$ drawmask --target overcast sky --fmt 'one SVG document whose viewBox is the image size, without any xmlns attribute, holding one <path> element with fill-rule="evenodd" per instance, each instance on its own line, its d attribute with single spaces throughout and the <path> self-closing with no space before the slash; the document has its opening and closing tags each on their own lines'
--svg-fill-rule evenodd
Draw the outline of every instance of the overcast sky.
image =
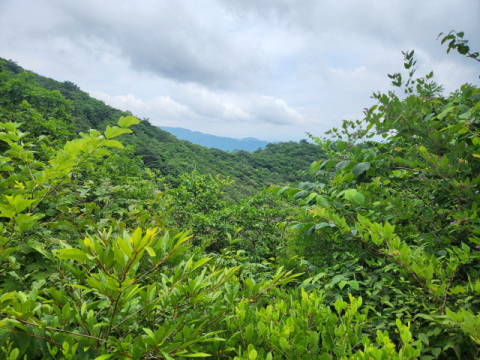
<svg viewBox="0 0 480 360">
<path fill-rule="evenodd" d="M 156 125 L 181 127 L 221 136 L 240 138 L 252 136 L 264 140 L 300 140 L 307 131 L 319 136 L 345 119 L 360 119 L 364 108 L 372 105 L 371 92 L 390 90 L 387 74 L 401 71 L 403 65 L 401 51 L 414 49 L 419 65 L 417 74 L 422 76 L 433 69 L 436 80 L 451 92 L 467 81 L 479 85 L 480 64 L 457 53 L 446 54 L 446 46 L 435 40 L 440 32 L 464 31 L 473 50 L 480 51 L 480 0 L 190 0 L 81 0 L 0 0 L 0 56 L 15 61 L 25 68 L 60 81 L 71 80 L 92 96 L 122 110 L 129 110 Z"/>
</svg>

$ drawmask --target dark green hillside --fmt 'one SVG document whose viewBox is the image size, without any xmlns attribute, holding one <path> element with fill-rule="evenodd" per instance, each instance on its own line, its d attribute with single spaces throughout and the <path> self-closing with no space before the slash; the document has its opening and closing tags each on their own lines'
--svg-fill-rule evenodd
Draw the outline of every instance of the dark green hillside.
<svg viewBox="0 0 480 360">
<path fill-rule="evenodd" d="M 323 151 L 317 146 L 310 144 L 305 141 L 270 144 L 263 150 L 259 150 L 252 153 L 242 151 L 231 153 L 216 149 L 211 149 L 178 139 L 169 133 L 151 124 L 147 118 L 132 129 L 134 136 L 123 139 L 124 144 L 133 145 L 136 155 L 141 157 L 145 166 L 153 170 L 159 170 L 169 186 L 176 187 L 180 182 L 180 175 L 196 170 L 200 173 L 209 173 L 230 176 L 235 182 L 229 191 L 230 198 L 237 199 L 244 196 L 253 194 L 257 190 L 272 184 L 280 185 L 295 181 L 302 180 L 297 172 L 306 168 L 312 162 L 322 157 Z M 61 82 L 35 74 L 33 81 L 43 88 L 49 90 L 57 90 L 67 99 L 72 101 L 70 112 L 76 128 L 77 132 L 85 132 L 92 128 L 100 130 L 104 130 L 108 124 L 114 125 L 119 117 L 129 115 L 129 113 L 111 107 L 98 100 L 91 97 L 74 83 L 67 81 Z M 6 67 L 12 72 L 11 77 L 26 71 L 12 61 L 7 61 Z"/>
</svg>

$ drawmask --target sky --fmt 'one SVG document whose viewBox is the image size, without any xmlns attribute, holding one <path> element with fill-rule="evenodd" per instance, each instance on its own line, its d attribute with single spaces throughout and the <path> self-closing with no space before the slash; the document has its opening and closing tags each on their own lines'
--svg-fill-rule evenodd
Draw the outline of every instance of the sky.
<svg viewBox="0 0 480 360">
<path fill-rule="evenodd" d="M 253 137 L 270 141 L 301 140 L 307 131 L 318 137 L 344 120 L 362 119 L 363 109 L 373 105 L 372 92 L 392 90 L 387 74 L 403 71 L 403 51 L 414 49 L 418 67 L 417 73 L 420 77 L 433 70 L 437 82 L 450 92 L 467 82 L 479 85 L 480 63 L 455 53 L 446 54 L 446 45 L 441 46 L 437 37 L 440 32 L 463 31 L 473 51 L 480 51 L 480 0 L 474 0 L 203 0 L 0 0 L 0 57 L 14 60 L 23 67 L 56 80 L 73 82 L 93 97 L 119 109 L 126 110 L 159 126 L 181 127 L 210 134 L 236 138 Z"/>
</svg>

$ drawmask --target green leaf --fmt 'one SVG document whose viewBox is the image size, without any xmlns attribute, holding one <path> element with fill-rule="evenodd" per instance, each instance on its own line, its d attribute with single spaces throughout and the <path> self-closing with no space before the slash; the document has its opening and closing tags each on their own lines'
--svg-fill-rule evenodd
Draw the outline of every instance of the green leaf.
<svg viewBox="0 0 480 360">
<path fill-rule="evenodd" d="M 308 193 L 309 192 L 305 190 L 297 191 L 299 189 L 294 189 L 289 192 L 289 196 L 291 196 L 291 198 L 293 194 L 293 199 L 293 200 L 297 200 L 297 199 L 305 197 Z"/>
<path fill-rule="evenodd" d="M 95 358 L 95 360 L 105 360 L 111 358 L 111 357 L 117 355 L 115 354 L 106 354 L 102 355 L 98 357 Z"/>
<path fill-rule="evenodd" d="M 34 202 L 34 200 L 30 200 L 24 199 L 22 195 L 16 195 L 15 197 L 13 196 L 5 196 L 5 197 L 11 206 L 15 208 L 18 213 L 20 213 Z"/>
<path fill-rule="evenodd" d="M 343 181 L 346 182 L 350 182 L 352 179 L 353 181 L 354 175 L 350 172 L 349 172 L 343 177 Z"/>
<path fill-rule="evenodd" d="M 359 176 L 360 175 L 364 172 L 370 168 L 370 163 L 366 162 L 363 162 L 356 165 L 355 166 L 352 170 L 352 172 L 355 176 Z"/>
<path fill-rule="evenodd" d="M 347 200 L 351 201 L 353 200 L 355 195 L 357 194 L 357 190 L 355 189 L 349 189 L 345 191 L 344 196 Z"/>
<path fill-rule="evenodd" d="M 108 125 L 106 130 L 105 133 L 105 137 L 108 139 L 127 133 L 131 133 L 132 132 L 130 129 L 126 129 L 117 127 L 113 127 L 113 128 Z"/>
<path fill-rule="evenodd" d="M 286 186 L 282 188 L 278 187 L 274 190 L 274 194 L 279 196 L 280 195 L 285 191 L 289 189 L 290 187 L 288 186 Z"/>
<path fill-rule="evenodd" d="M 458 117 L 461 119 L 466 120 L 467 120 L 472 116 L 472 112 L 471 109 Z"/>
<path fill-rule="evenodd" d="M 332 287 L 337 283 L 343 279 L 343 275 L 335 275 L 337 276 L 333 277 L 329 285 Z"/>
<path fill-rule="evenodd" d="M 316 224 L 315 227 L 316 230 L 319 230 L 325 227 L 335 227 L 335 224 L 331 223 L 323 222 L 322 223 Z"/>
<path fill-rule="evenodd" d="M 196 353 L 194 354 L 183 354 L 180 356 L 185 357 L 209 357 L 212 355 L 205 353 Z"/>
<path fill-rule="evenodd" d="M 55 251 L 55 256 L 60 259 L 70 260 L 83 261 L 91 261 L 83 251 L 79 249 L 63 249 Z"/>
<path fill-rule="evenodd" d="M 168 360 L 175 360 L 174 358 L 169 355 L 169 354 L 162 350 L 160 350 L 164 357 Z"/>
<path fill-rule="evenodd" d="M 436 357 L 434 358 L 439 358 L 437 357 L 441 354 L 442 350 L 439 346 L 438 348 L 432 348 L 431 350 L 432 354 Z"/>
<path fill-rule="evenodd" d="M 147 333 L 148 337 L 149 337 L 155 342 L 156 342 L 156 338 L 155 335 L 152 330 L 147 328 L 143 328 L 143 330 Z"/>
<path fill-rule="evenodd" d="M 433 264 L 430 264 L 425 270 L 424 275 L 427 281 L 430 281 L 432 279 L 433 275 Z"/>
<path fill-rule="evenodd" d="M 156 255 L 155 251 L 150 246 L 146 246 L 145 248 L 150 256 L 153 257 L 157 256 Z"/>
<path fill-rule="evenodd" d="M 353 199 L 357 204 L 362 205 L 363 205 L 365 201 L 365 197 L 360 193 L 356 193 L 354 197 L 353 198 Z"/>
<path fill-rule="evenodd" d="M 124 148 L 122 144 L 117 140 L 107 140 L 104 144 L 104 146 L 111 147 L 115 147 L 123 149 Z"/>
<path fill-rule="evenodd" d="M 254 329 L 253 325 L 250 324 L 250 325 L 246 327 L 244 336 L 247 341 L 250 341 L 254 333 Z M 253 282 L 252 282 L 251 278 L 247 278 L 248 285 L 251 290 L 253 290 L 254 286 Z"/>
<path fill-rule="evenodd" d="M 326 167 L 326 171 L 327 171 L 338 162 L 335 160 L 333 160 L 329 162 Z"/>
<path fill-rule="evenodd" d="M 477 280 L 477 281 L 474 288 L 475 292 L 478 292 L 476 293 L 480 294 L 480 280 Z"/>
<path fill-rule="evenodd" d="M 131 116 L 124 117 L 120 117 L 118 122 L 118 126 L 119 126 L 122 128 L 127 128 L 133 125 L 141 123 L 140 122 L 140 120 L 135 117 L 130 115 Z"/>
<path fill-rule="evenodd" d="M 348 285 L 355 290 L 358 290 L 359 288 L 359 283 L 357 281 L 353 280 L 349 281 L 348 280 Z"/>
<path fill-rule="evenodd" d="M 123 252 L 125 255 L 131 259 L 133 258 L 132 253 L 131 245 L 128 243 L 123 239 L 119 237 L 117 240 L 117 243 L 119 247 Z"/>
<path fill-rule="evenodd" d="M 337 171 L 340 171 L 347 167 L 350 163 L 350 161 L 341 161 L 336 164 L 336 167 Z"/>
<path fill-rule="evenodd" d="M 316 201 L 318 206 L 325 206 L 329 203 L 325 204 L 326 202 L 325 198 L 324 198 L 320 195 L 317 194 L 316 197 Z"/>
<path fill-rule="evenodd" d="M 288 342 L 286 338 L 282 337 L 280 337 L 279 342 L 282 349 L 284 352 L 288 347 Z"/>
</svg>

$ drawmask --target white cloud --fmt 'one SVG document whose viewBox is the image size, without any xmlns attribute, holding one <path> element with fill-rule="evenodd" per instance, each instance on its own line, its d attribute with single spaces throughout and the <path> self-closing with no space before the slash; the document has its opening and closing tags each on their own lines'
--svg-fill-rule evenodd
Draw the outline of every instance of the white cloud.
<svg viewBox="0 0 480 360">
<path fill-rule="evenodd" d="M 106 103 L 106 104 L 124 111 L 129 111 L 142 117 L 148 117 L 154 113 L 170 120 L 173 119 L 180 119 L 184 117 L 191 117 L 196 115 L 186 106 L 176 102 L 167 96 L 159 96 L 147 101 L 137 98 L 132 94 L 112 96 L 104 92 L 96 91 L 90 91 L 89 94 L 93 97 Z"/>
<path fill-rule="evenodd" d="M 211 13 L 204 12 L 204 18 L 196 17 L 198 7 L 193 1 L 173 2 L 165 0 L 147 1 L 141 3 L 124 0 L 108 0 L 100 2 L 96 0 L 85 0 L 81 2 L 66 2 L 62 0 L 51 0 L 71 21 L 55 28 L 69 35 L 71 39 L 78 42 L 82 37 L 103 41 L 108 45 L 113 44 L 130 63 L 134 69 L 145 71 L 183 83 L 193 82 L 215 88 L 234 88 L 251 89 L 261 86 L 261 82 L 268 79 L 269 73 L 268 66 L 258 49 L 249 42 L 235 37 L 224 31 L 218 31 L 223 22 L 221 18 L 213 18 Z"/>
<path fill-rule="evenodd" d="M 136 97 L 132 94 L 112 96 L 104 92 L 98 91 L 88 91 L 91 96 L 100 100 L 111 106 L 125 111 L 128 110 L 142 117 L 149 117 L 154 124 L 163 125 L 166 119 L 171 124 L 173 120 L 180 124 L 185 121 L 196 121 L 242 123 L 258 124 L 267 123 L 278 125 L 290 125 L 303 122 L 303 117 L 299 112 L 288 106 L 285 101 L 264 95 L 249 95 L 241 97 L 230 94 L 218 94 L 196 85 L 182 85 L 171 86 L 171 96 L 160 96 L 147 100 Z"/>
<path fill-rule="evenodd" d="M 401 50 L 415 49 L 420 76 L 434 69 L 436 80 L 450 92 L 466 82 L 479 83 L 480 65 L 455 53 L 449 55 L 436 39 L 439 31 L 464 30 L 473 50 L 480 50 L 480 2 L 476 0 L 459 0 L 453 4 L 446 0 L 405 1 L 357 0 L 203 0 L 141 0 L 134 2 L 123 0 L 86 0 L 79 2 L 56 0 L 0 0 L 0 56 L 13 59 L 26 68 L 61 81 L 70 80 L 108 104 L 148 118 L 153 124 L 184 127 L 217 135 L 245 137 L 252 136 L 269 140 L 303 139 L 305 131 L 320 135 L 328 128 L 339 125 L 344 118 L 361 117 L 362 109 L 373 104 L 370 96 L 373 91 L 390 89 L 387 75 L 403 69 Z"/>
</svg>

